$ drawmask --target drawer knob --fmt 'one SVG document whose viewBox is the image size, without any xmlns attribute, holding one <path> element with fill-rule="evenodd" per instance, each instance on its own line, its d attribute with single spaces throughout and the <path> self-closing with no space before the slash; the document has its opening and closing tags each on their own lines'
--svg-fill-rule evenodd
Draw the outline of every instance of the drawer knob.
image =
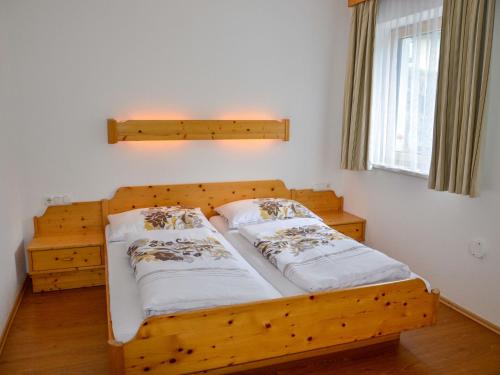
<svg viewBox="0 0 500 375">
<path fill-rule="evenodd" d="M 67 258 L 63 258 L 62 260 L 67 262 L 72 261 L 75 259 L 72 257 L 65 257 Z"/>
</svg>

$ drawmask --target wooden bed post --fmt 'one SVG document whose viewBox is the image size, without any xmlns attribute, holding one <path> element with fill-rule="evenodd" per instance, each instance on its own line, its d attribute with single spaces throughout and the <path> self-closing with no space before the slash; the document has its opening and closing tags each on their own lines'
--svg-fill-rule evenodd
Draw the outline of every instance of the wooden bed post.
<svg viewBox="0 0 500 375">
<path fill-rule="evenodd" d="M 124 362 L 124 355 L 123 346 L 119 343 L 113 340 L 108 340 L 109 348 L 109 363 L 110 369 L 109 373 L 112 375 L 122 375 L 125 373 Z"/>
</svg>

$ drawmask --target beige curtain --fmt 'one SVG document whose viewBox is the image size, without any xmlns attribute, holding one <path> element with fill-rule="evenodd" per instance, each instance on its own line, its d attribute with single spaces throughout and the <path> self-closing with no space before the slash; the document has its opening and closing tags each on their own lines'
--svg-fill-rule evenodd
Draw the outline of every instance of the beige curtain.
<svg viewBox="0 0 500 375">
<path fill-rule="evenodd" d="M 341 163 L 341 168 L 352 170 L 366 170 L 368 162 L 368 144 L 371 96 L 372 67 L 377 5 L 377 0 L 370 0 L 353 7 L 349 46 L 347 71 L 345 85 L 342 140 Z"/>
<path fill-rule="evenodd" d="M 444 0 L 440 60 L 436 105 L 432 159 L 429 177 L 429 188 L 444 191 L 473 196 L 477 194 L 478 173 L 486 95 L 492 43 L 495 0 Z"/>
</svg>

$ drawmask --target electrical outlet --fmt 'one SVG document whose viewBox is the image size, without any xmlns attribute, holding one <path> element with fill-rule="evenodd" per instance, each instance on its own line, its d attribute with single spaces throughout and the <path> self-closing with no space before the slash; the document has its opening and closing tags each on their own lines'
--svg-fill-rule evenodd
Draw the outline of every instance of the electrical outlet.
<svg viewBox="0 0 500 375">
<path fill-rule="evenodd" d="M 70 196 L 66 194 L 62 195 L 55 195 L 49 196 L 44 198 L 44 202 L 46 206 L 54 206 L 70 204 L 72 201 Z"/>
<path fill-rule="evenodd" d="M 471 240 L 469 244 L 469 253 L 474 257 L 479 259 L 483 259 L 484 258 L 486 254 L 483 244 L 481 240 Z"/>
</svg>

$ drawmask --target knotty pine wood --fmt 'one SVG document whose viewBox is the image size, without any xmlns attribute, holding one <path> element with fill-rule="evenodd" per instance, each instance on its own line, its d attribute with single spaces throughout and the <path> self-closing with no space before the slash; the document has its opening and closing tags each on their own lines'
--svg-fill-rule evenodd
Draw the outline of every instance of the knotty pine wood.
<svg viewBox="0 0 500 375">
<path fill-rule="evenodd" d="M 49 206 L 41 217 L 34 217 L 35 237 L 48 236 L 74 235 L 92 232 L 102 232 L 101 201 L 95 201 L 93 202 L 79 202 L 67 205 L 55 206 Z"/>
<path fill-rule="evenodd" d="M 89 232 L 72 234 L 54 235 L 41 235 L 34 238 L 27 248 L 28 251 L 35 251 L 53 249 L 59 249 L 90 246 L 104 246 L 104 235 L 101 227 L 99 232 Z"/>
<path fill-rule="evenodd" d="M 302 295 L 291 297 L 157 316 L 145 320 L 134 339 L 122 345 L 126 374 L 141 374 L 145 372 L 153 374 L 182 374 L 239 365 L 291 354 L 301 353 L 383 336 L 397 334 L 402 331 L 419 328 L 433 324 L 436 318 L 436 307 L 440 294 L 436 291 L 428 293 L 422 280 L 415 279 L 404 281 Z"/>
<path fill-rule="evenodd" d="M 287 141 L 289 140 L 289 119 L 277 120 L 131 120 L 120 122 L 110 118 L 107 123 L 108 129 L 108 143 L 113 144 L 123 141 L 193 140 L 216 140 L 239 139 L 273 139 Z"/>
<path fill-rule="evenodd" d="M 354 223 L 354 224 L 332 225 L 330 226 L 336 230 L 344 234 L 349 237 L 361 242 L 365 241 L 364 234 L 364 223 Z"/>
<path fill-rule="evenodd" d="M 29 272 L 32 279 L 33 290 L 37 292 L 102 285 L 105 283 L 104 260 L 103 256 L 104 236 L 102 230 L 102 220 L 101 225 L 101 232 L 93 232 L 89 231 L 72 233 L 37 235 L 27 247 Z M 60 208 L 64 214 L 59 217 L 49 210 L 48 218 L 44 216 L 34 219 L 45 223 L 50 220 L 51 227 L 56 226 L 59 220 L 63 223 L 75 221 L 75 217 L 69 216 L 71 211 Z"/>
<path fill-rule="evenodd" d="M 67 248 L 33 251 L 31 252 L 32 260 L 32 270 L 35 271 L 61 270 L 69 268 L 87 267 L 92 266 L 97 266 L 102 264 L 101 255 L 101 251 L 99 246 L 86 246 L 88 247 L 74 248 Z"/>
<path fill-rule="evenodd" d="M 366 220 L 357 216 L 351 214 L 342 210 L 338 211 L 330 210 L 325 211 L 317 211 L 316 213 L 322 218 L 325 223 L 333 228 L 346 235 L 356 240 L 361 242 L 365 240 Z"/>
<path fill-rule="evenodd" d="M 291 198 L 298 201 L 303 204 L 321 217 L 326 224 L 346 235 L 356 240 L 361 241 L 365 241 L 365 232 L 366 220 L 352 214 L 343 211 L 343 197 L 338 197 L 334 191 L 314 191 L 310 189 L 297 190 L 291 189 Z"/>
<path fill-rule="evenodd" d="M 311 189 L 291 189 L 291 199 L 298 201 L 307 207 L 311 210 L 315 212 L 330 211 L 338 212 L 343 210 L 343 197 L 338 197 L 335 192 L 331 190 L 319 191 L 315 191 Z"/>
<path fill-rule="evenodd" d="M 336 195 L 334 191 L 314 191 L 310 189 L 295 190 L 287 188 L 282 180 L 260 180 L 250 181 L 144 186 L 120 187 L 109 201 L 105 199 L 99 202 L 74 203 L 70 205 L 48 207 L 43 215 L 34 219 L 35 225 L 35 238 L 32 245 L 38 249 L 42 246 L 53 247 L 45 242 L 55 243 L 52 237 L 60 237 L 62 242 L 67 243 L 71 240 L 77 243 L 81 243 L 87 241 L 87 245 L 102 245 L 103 241 L 102 236 L 103 228 L 107 221 L 107 214 L 114 214 L 137 208 L 174 205 L 179 205 L 187 207 L 200 207 L 204 213 L 209 217 L 215 214 L 214 208 L 229 202 L 244 199 L 269 197 L 295 199 L 322 217 L 328 225 L 350 224 L 364 222 L 363 219 L 343 211 L 343 198 Z"/>
<path fill-rule="evenodd" d="M 0 374 L 73 375 L 99 375 L 108 373 L 107 333 L 105 291 L 104 287 L 95 287 L 40 294 L 33 294 L 28 287 L 13 323 L 3 353 L 0 357 Z M 324 375 L 338 374 L 347 375 L 369 375 L 392 374 L 425 375 L 470 374 L 492 375 L 500 373 L 500 336 L 494 333 L 444 305 L 440 304 L 437 325 L 402 333 L 399 345 L 382 345 L 292 362 L 245 372 L 244 375 L 301 375 L 305 374 Z"/>
<path fill-rule="evenodd" d="M 44 292 L 60 290 L 104 285 L 106 281 L 105 276 L 105 266 L 93 266 L 91 267 L 45 272 L 38 272 L 40 273 L 31 272 L 31 276 L 34 292 Z"/>
<path fill-rule="evenodd" d="M 315 211 L 323 220 L 326 224 L 331 226 L 340 225 L 345 225 L 354 224 L 365 223 L 365 219 L 354 215 L 344 211 L 335 211 L 331 210 L 329 211 Z"/>
<path fill-rule="evenodd" d="M 191 374 L 202 375 L 200 374 L 218 375 L 239 373 L 243 373 L 249 370 L 259 369 L 261 372 L 263 368 L 289 362 L 293 362 L 331 354 L 349 350 L 376 346 L 385 345 L 394 345 L 399 344 L 400 334 L 394 334 L 392 335 L 387 335 L 370 339 L 368 344 L 363 340 L 340 345 L 337 345 L 325 348 L 277 357 L 266 359 L 256 362 L 251 362 L 235 366 L 221 368 L 213 370 L 203 371 Z"/>
<path fill-rule="evenodd" d="M 214 208 L 229 202 L 243 199 L 258 198 L 291 198 L 291 191 L 287 189 L 282 180 L 264 180 L 262 181 L 254 181 L 211 183 L 167 185 L 123 187 L 118 189 L 112 199 L 103 202 L 102 207 L 104 212 L 103 217 L 137 208 L 178 205 L 186 207 L 200 207 L 204 214 L 209 217 L 215 214 Z"/>
</svg>

